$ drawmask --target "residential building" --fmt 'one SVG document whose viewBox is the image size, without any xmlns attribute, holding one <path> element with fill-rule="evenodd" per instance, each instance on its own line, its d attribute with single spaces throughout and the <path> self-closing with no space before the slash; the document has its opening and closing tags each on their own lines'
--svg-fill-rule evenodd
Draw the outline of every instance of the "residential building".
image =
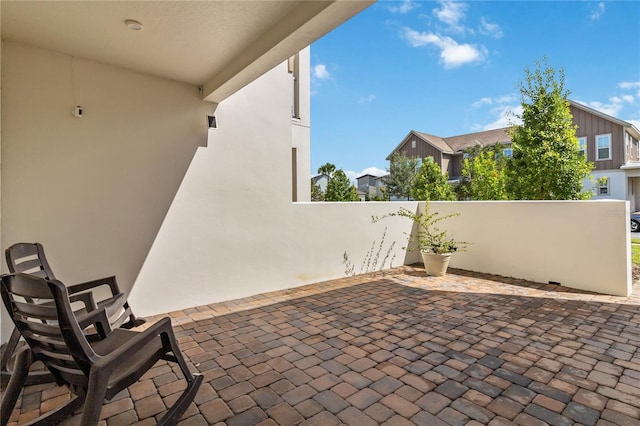
<svg viewBox="0 0 640 426">
<path fill-rule="evenodd" d="M 319 175 L 313 176 L 311 179 L 313 184 L 318 186 L 323 193 L 326 192 L 327 185 L 329 180 L 329 176 L 325 174 L 321 174 Z"/>
<path fill-rule="evenodd" d="M 357 186 L 358 192 L 366 195 L 369 199 L 376 198 L 382 199 L 384 196 L 382 189 L 384 186 L 384 182 L 383 177 L 375 176 L 370 174 L 366 174 L 357 178 Z"/>
<path fill-rule="evenodd" d="M 632 124 L 616 118 L 576 102 L 569 102 L 574 122 L 577 127 L 576 133 L 581 147 L 586 154 L 588 161 L 593 162 L 594 168 L 592 175 L 595 180 L 595 188 L 593 182 L 585 182 L 586 187 L 594 190 L 594 199 L 613 199 L 628 200 L 632 211 L 640 210 L 640 156 L 639 149 L 640 131 Z"/>
<path fill-rule="evenodd" d="M 510 149 L 511 141 L 507 127 L 493 130 L 460 135 L 446 138 L 413 130 L 409 132 L 396 148 L 386 157 L 388 161 L 395 152 L 402 152 L 409 158 L 418 158 L 420 163 L 423 158 L 432 157 L 444 172 L 448 173 L 450 180 L 454 182 L 460 178 L 461 174 L 464 151 L 475 146 L 483 147 L 498 144 L 503 144 L 506 150 Z"/>
<path fill-rule="evenodd" d="M 594 199 L 617 199 L 630 201 L 631 210 L 640 209 L 640 156 L 639 147 L 640 131 L 632 124 L 603 113 L 574 101 L 569 101 L 574 123 L 577 127 L 576 132 L 580 145 L 588 160 L 594 164 L 592 173 L 593 180 L 584 180 L 585 189 L 594 191 Z M 408 157 L 416 157 L 420 159 L 432 156 L 444 172 L 448 173 L 451 181 L 455 183 L 460 179 L 462 164 L 466 150 L 476 146 L 483 147 L 499 144 L 503 146 L 503 151 L 507 157 L 511 155 L 511 140 L 507 127 L 493 130 L 466 134 L 450 137 L 442 137 L 412 130 L 388 156 L 388 161 L 395 152 L 402 152 Z"/>
</svg>

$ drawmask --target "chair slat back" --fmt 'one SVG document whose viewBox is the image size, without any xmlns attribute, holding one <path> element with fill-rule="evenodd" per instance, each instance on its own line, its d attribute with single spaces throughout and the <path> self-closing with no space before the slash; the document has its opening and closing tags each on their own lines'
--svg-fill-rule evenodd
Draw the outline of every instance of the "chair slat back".
<svg viewBox="0 0 640 426">
<path fill-rule="evenodd" d="M 45 255 L 43 246 L 39 243 L 17 243 L 9 247 L 5 252 L 6 260 L 10 273 L 26 273 L 50 280 L 56 279 L 49 265 Z"/>
<path fill-rule="evenodd" d="M 59 384 L 69 383 L 84 386 L 90 369 L 89 359 L 91 350 L 73 314 L 65 286 L 61 282 L 47 280 L 23 273 L 2 276 L 1 290 L 4 303 L 17 328 L 31 349 L 35 359 L 42 361 Z"/>
</svg>

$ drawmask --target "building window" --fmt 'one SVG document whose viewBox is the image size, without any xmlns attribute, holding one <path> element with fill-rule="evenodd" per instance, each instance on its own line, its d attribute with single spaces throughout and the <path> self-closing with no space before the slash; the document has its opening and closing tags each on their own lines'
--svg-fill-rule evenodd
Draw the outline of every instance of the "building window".
<svg viewBox="0 0 640 426">
<path fill-rule="evenodd" d="M 416 141 L 414 140 L 413 139 L 411 143 L 412 149 L 415 149 L 416 147 Z"/>
<path fill-rule="evenodd" d="M 585 137 L 580 137 L 578 138 L 579 146 L 579 152 L 582 156 L 586 156 L 587 152 L 587 138 Z"/>
<path fill-rule="evenodd" d="M 610 181 L 608 177 L 604 177 L 600 179 L 599 178 L 597 188 L 598 186 L 597 195 L 600 196 L 606 196 L 610 195 L 610 188 L 609 183 Z"/>
<path fill-rule="evenodd" d="M 596 160 L 611 160 L 611 134 L 604 135 L 596 135 L 596 150 L 597 151 Z"/>
<path fill-rule="evenodd" d="M 300 62 L 299 53 L 296 54 L 288 59 L 288 69 L 289 73 L 292 77 L 293 89 L 293 96 L 291 108 L 291 116 L 296 119 L 300 119 L 300 83 L 299 79 L 300 73 Z"/>
<path fill-rule="evenodd" d="M 298 199 L 297 176 L 298 171 L 297 160 L 297 148 L 293 147 L 292 150 L 292 201 L 297 203 Z"/>
<path fill-rule="evenodd" d="M 512 148 L 504 148 L 503 151 L 503 156 L 508 157 L 506 158 L 511 158 L 513 156 L 513 152 Z"/>
</svg>

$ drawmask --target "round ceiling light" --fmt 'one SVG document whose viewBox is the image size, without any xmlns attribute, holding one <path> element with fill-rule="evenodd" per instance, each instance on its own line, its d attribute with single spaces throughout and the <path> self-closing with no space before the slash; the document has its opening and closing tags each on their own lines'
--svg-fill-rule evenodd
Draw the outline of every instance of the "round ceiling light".
<svg viewBox="0 0 640 426">
<path fill-rule="evenodd" d="M 144 28 L 143 24 L 136 20 L 131 19 L 127 19 L 126 21 L 125 19 L 125 25 L 130 29 L 136 31 L 140 31 Z"/>
</svg>

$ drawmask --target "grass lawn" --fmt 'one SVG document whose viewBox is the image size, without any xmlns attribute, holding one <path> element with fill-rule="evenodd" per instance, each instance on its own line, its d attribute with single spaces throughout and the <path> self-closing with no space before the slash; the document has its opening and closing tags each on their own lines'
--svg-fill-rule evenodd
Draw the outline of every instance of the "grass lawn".
<svg viewBox="0 0 640 426">
<path fill-rule="evenodd" d="M 632 245 L 631 247 L 632 251 L 632 263 L 638 265 L 640 265 L 640 238 L 633 238 L 631 239 Z"/>
</svg>

